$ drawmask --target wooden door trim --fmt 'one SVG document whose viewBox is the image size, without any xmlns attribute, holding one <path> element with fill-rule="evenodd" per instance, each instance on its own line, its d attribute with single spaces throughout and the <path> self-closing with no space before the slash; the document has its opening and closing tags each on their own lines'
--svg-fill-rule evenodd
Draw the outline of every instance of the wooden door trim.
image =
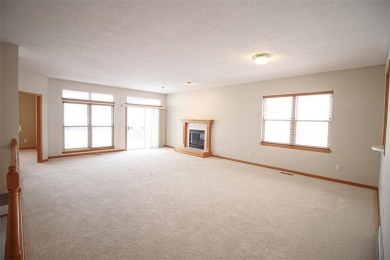
<svg viewBox="0 0 390 260">
<path fill-rule="evenodd" d="M 38 95 L 36 96 L 37 116 L 37 162 L 40 163 L 44 162 L 43 155 L 42 133 L 42 95 Z"/>
<path fill-rule="evenodd" d="M 38 163 L 42 163 L 47 161 L 43 159 L 43 151 L 42 130 L 42 124 L 43 120 L 42 115 L 42 95 L 40 94 L 32 93 L 23 91 L 19 91 L 19 94 L 34 96 L 36 97 L 36 128 L 37 126 L 36 133 L 36 139 L 37 145 L 36 143 L 37 155 L 37 161 Z"/>
</svg>

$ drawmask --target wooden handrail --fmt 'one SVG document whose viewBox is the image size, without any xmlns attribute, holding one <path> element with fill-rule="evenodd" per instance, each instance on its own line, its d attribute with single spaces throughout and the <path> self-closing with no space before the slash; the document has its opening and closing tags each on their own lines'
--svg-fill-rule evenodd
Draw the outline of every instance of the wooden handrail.
<svg viewBox="0 0 390 260">
<path fill-rule="evenodd" d="M 5 252 L 4 259 L 17 259 L 23 260 L 24 258 L 23 240 L 22 229 L 21 204 L 21 199 L 20 195 L 21 193 L 19 172 L 18 169 L 19 162 L 18 157 L 18 147 L 16 139 L 12 139 L 11 146 L 11 156 L 10 165 L 8 169 L 7 178 L 7 187 L 9 194 L 8 212 L 6 237 Z"/>
</svg>

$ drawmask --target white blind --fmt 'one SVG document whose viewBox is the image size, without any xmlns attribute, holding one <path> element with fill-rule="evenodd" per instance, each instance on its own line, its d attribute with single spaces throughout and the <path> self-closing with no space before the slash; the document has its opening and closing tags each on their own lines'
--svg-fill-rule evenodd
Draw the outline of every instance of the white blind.
<svg viewBox="0 0 390 260">
<path fill-rule="evenodd" d="M 308 93 L 284 95 L 272 96 L 264 96 L 263 98 L 262 142 L 321 148 L 330 148 L 331 140 L 331 129 L 333 98 L 333 92 L 321 92 L 317 93 Z"/>
</svg>

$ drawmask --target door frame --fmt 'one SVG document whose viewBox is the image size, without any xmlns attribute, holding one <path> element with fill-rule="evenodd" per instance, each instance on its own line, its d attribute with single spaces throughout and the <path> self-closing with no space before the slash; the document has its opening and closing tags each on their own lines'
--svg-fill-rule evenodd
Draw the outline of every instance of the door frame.
<svg viewBox="0 0 390 260">
<path fill-rule="evenodd" d="M 40 94 L 32 93 L 23 91 L 19 91 L 19 95 L 20 94 L 28 95 L 36 97 L 36 143 L 37 157 L 37 161 L 38 163 L 42 163 L 47 161 L 43 159 L 43 152 L 42 131 L 42 95 Z"/>
<path fill-rule="evenodd" d="M 141 108 L 143 109 L 148 108 L 150 107 L 140 106 L 126 106 L 125 113 L 126 120 L 125 121 L 125 140 L 126 144 L 125 145 L 125 149 L 128 150 L 128 131 L 129 133 L 128 126 L 128 109 L 131 108 Z M 145 145 L 145 132 L 144 134 L 144 147 Z M 145 147 L 141 148 L 135 148 L 138 149 L 144 149 Z M 145 109 L 144 111 L 144 119 L 145 117 Z M 144 121 L 144 128 L 145 126 L 145 119 Z"/>
<path fill-rule="evenodd" d="M 163 110 L 165 110 L 165 107 L 161 106 L 146 105 L 136 104 L 126 103 L 124 104 L 125 110 L 125 145 L 125 149 L 128 150 L 128 144 L 127 146 L 128 136 L 128 129 L 127 131 L 128 123 L 128 107 L 148 108 L 153 109 L 157 109 L 158 111 Z M 160 124 L 158 125 L 159 129 L 159 133 L 160 131 Z M 160 121 L 160 116 L 159 119 Z"/>
</svg>

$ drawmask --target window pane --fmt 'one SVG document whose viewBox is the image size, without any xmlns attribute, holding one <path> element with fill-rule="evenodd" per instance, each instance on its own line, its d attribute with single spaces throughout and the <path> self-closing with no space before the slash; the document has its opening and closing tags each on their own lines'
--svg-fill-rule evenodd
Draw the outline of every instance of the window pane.
<svg viewBox="0 0 390 260">
<path fill-rule="evenodd" d="M 64 103 L 64 126 L 87 126 L 88 124 L 88 105 L 82 104 L 78 104 Z"/>
<path fill-rule="evenodd" d="M 88 128 L 86 127 L 64 127 L 64 149 L 84 148 L 88 147 Z"/>
<path fill-rule="evenodd" d="M 92 126 L 112 126 L 112 108 L 111 106 L 93 105 L 92 106 L 92 110 L 91 114 L 92 118 Z"/>
<path fill-rule="evenodd" d="M 321 147 L 327 147 L 328 145 L 328 133 L 329 123 L 327 122 L 297 122 L 296 127 L 296 144 L 299 145 L 303 145 Z"/>
<path fill-rule="evenodd" d="M 267 142 L 284 143 L 289 143 L 290 141 L 290 121 L 265 121 L 263 141 Z"/>
<path fill-rule="evenodd" d="M 297 99 L 297 120 L 329 120 L 330 116 L 331 94 L 326 94 L 322 95 L 318 95 L 298 96 Z"/>
<path fill-rule="evenodd" d="M 264 110 L 265 108 L 265 119 L 285 119 L 290 120 L 292 116 L 292 106 L 293 98 L 291 97 L 281 97 L 279 98 L 266 98 L 264 99 L 265 105 Z"/>
<path fill-rule="evenodd" d="M 92 127 L 92 147 L 101 147 L 112 146 L 112 127 Z"/>
<path fill-rule="evenodd" d="M 157 99 L 144 98 L 134 97 L 127 97 L 127 103 L 131 104 L 146 105 L 157 106 L 161 106 L 161 100 Z"/>
<path fill-rule="evenodd" d="M 114 100 L 114 99 L 113 95 L 107 94 L 95 93 L 91 93 L 91 100 L 100 101 L 104 101 L 113 102 Z"/>
<path fill-rule="evenodd" d="M 67 98 L 88 100 L 89 98 L 89 93 L 87 92 L 74 91 L 68 90 L 63 90 L 63 98 Z"/>
</svg>

